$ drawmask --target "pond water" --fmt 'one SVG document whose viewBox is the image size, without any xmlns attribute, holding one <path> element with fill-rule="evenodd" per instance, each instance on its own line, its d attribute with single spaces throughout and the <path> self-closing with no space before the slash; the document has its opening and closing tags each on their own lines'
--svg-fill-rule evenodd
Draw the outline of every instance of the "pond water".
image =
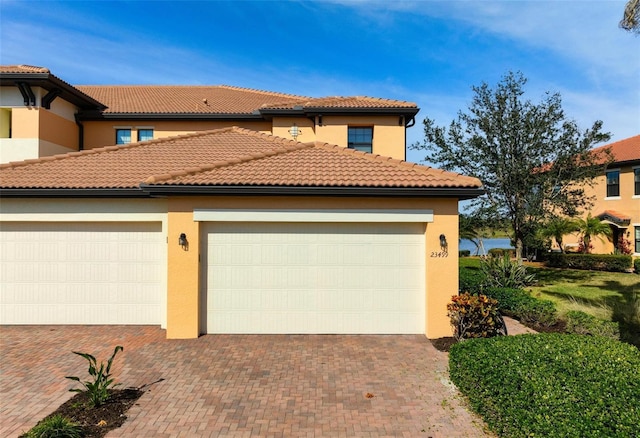
<svg viewBox="0 0 640 438">
<path fill-rule="evenodd" d="M 487 238 L 482 240 L 486 252 L 493 248 L 513 248 L 510 242 L 510 238 Z M 474 255 L 476 251 L 476 247 L 473 242 L 465 239 L 462 239 L 459 244 L 459 250 L 467 250 L 471 251 L 471 255 Z"/>
</svg>

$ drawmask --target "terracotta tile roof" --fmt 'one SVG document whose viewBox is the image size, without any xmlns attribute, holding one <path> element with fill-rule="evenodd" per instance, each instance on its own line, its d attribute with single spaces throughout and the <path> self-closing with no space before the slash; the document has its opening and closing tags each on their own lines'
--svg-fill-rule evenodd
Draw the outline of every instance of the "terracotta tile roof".
<svg viewBox="0 0 640 438">
<path fill-rule="evenodd" d="M 387 109 L 392 108 L 417 109 L 416 104 L 403 101 L 365 97 L 333 97 L 315 98 L 229 86 L 149 86 L 77 86 L 76 88 L 104 104 L 108 107 L 102 114 L 249 114 L 256 113 L 260 110 L 302 110 L 306 108 L 357 109 Z"/>
<path fill-rule="evenodd" d="M 136 113 L 157 114 L 169 113 L 176 114 L 204 113 L 209 114 L 251 114 L 266 103 L 274 101 L 288 103 L 296 102 L 309 99 L 305 97 L 229 86 L 172 86 L 140 85 L 120 86 L 105 85 L 101 86 L 75 86 L 81 91 L 108 106 L 102 113 L 107 114 L 113 113 L 118 114 Z"/>
<path fill-rule="evenodd" d="M 619 212 L 615 210 L 605 210 L 605 211 L 597 216 L 597 217 L 604 216 L 609 216 L 619 220 L 620 221 L 628 221 L 632 219 L 629 215 Z"/>
<path fill-rule="evenodd" d="M 5 73 L 50 73 L 49 69 L 42 67 L 26 65 L 0 65 L 0 74 Z"/>
<path fill-rule="evenodd" d="M 355 108 L 359 109 L 380 108 L 403 108 L 412 109 L 417 108 L 416 104 L 411 102 L 363 96 L 350 96 L 346 97 L 338 96 L 331 97 L 313 98 L 303 101 L 291 103 L 281 102 L 273 104 L 265 104 L 261 108 L 278 109 L 289 109 L 298 106 L 305 108 Z"/>
<path fill-rule="evenodd" d="M 481 188 L 481 183 L 478 179 L 419 165 L 321 143 L 306 144 L 235 127 L 119 146 L 115 146 L 20 162 L 0 165 L 0 189 L 137 189 L 143 183 L 157 185 L 243 186 L 370 187 L 443 188 Z"/>
<path fill-rule="evenodd" d="M 635 136 L 612 143 L 593 149 L 594 152 L 600 152 L 608 149 L 611 153 L 615 162 L 640 161 L 640 134 Z"/>
</svg>

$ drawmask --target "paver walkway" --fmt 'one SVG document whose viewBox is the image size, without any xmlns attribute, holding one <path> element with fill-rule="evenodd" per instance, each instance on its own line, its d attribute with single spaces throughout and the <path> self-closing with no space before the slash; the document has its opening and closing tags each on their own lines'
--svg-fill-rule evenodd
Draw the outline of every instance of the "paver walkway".
<svg viewBox="0 0 640 438">
<path fill-rule="evenodd" d="M 74 384 L 63 377 L 69 375 L 86 376 L 86 360 L 72 354 L 72 350 L 94 353 L 100 360 L 107 360 L 116 345 L 123 345 L 125 350 L 116 357 L 113 367 L 117 379 L 124 387 L 151 384 L 135 406 L 131 408 L 124 426 L 111 432 L 108 437 L 162 437 L 253 436 L 274 437 L 319 436 L 487 437 L 482 421 L 466 409 L 457 391 L 448 380 L 448 355 L 436 350 L 424 336 L 272 335 L 259 336 L 229 335 L 209 335 L 190 340 L 166 340 L 164 331 L 156 327 L 108 326 L 4 326 L 0 328 L 0 437 L 14 437 L 27 430 L 74 394 L 68 391 Z"/>
</svg>

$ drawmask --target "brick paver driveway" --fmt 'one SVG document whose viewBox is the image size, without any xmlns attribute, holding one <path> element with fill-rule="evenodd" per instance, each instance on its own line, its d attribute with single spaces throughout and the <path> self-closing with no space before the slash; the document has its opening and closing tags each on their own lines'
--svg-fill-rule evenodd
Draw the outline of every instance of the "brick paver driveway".
<svg viewBox="0 0 640 438">
<path fill-rule="evenodd" d="M 422 336 L 361 336 L 283 335 L 279 336 L 209 335 L 191 340 L 165 340 L 165 332 L 156 327 L 106 326 L 0 326 L 1 361 L 0 366 L 0 436 L 19 436 L 73 395 L 68 389 L 74 385 L 63 377 L 69 375 L 86 376 L 86 361 L 70 352 L 76 350 L 97 354 L 99 360 L 108 358 L 116 345 L 124 345 L 124 351 L 117 356 L 113 366 L 117 379 L 124 387 L 151 384 L 136 406 L 131 408 L 124 426 L 111 432 L 108 437 L 293 436 L 339 436 L 486 437 L 482 423 L 465 408 L 456 390 L 448 381 L 447 354 L 439 352 Z"/>
</svg>

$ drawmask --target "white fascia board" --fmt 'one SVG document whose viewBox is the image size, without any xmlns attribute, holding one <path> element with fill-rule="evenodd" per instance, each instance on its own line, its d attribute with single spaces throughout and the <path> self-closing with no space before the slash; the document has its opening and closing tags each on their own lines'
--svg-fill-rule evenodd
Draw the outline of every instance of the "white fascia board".
<svg viewBox="0 0 640 438">
<path fill-rule="evenodd" d="M 1 199 L 0 204 L 0 222 L 140 222 L 165 222 L 167 217 L 167 209 L 166 202 L 162 200 L 119 200 L 115 199 L 105 200 L 56 199 Z"/>
<path fill-rule="evenodd" d="M 394 210 L 338 209 L 314 210 L 262 210 L 240 209 L 195 209 L 194 214 L 194 221 L 213 222 L 352 222 L 373 223 L 377 222 L 386 223 L 422 223 L 433 222 L 433 210 L 429 209 Z"/>
</svg>

